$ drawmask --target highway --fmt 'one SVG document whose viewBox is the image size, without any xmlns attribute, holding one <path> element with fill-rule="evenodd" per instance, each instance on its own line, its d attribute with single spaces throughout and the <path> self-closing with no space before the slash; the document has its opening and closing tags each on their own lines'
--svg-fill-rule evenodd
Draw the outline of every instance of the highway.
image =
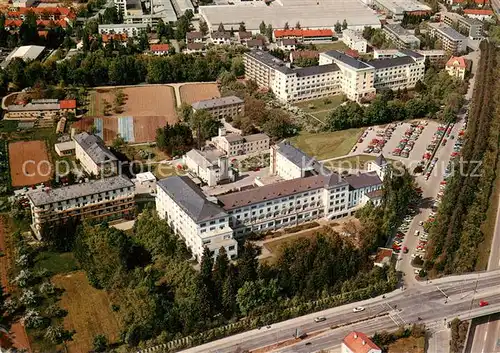
<svg viewBox="0 0 500 353">
<path fill-rule="evenodd" d="M 385 299 L 381 296 L 360 302 L 346 305 L 307 315 L 272 325 L 269 329 L 265 327 L 235 335 L 185 350 L 186 353 L 232 353 L 239 350 L 253 350 L 291 339 L 296 331 L 309 334 L 316 332 L 321 332 L 310 339 L 294 342 L 295 344 L 277 351 L 284 352 L 315 352 L 323 348 L 330 348 L 339 344 L 347 332 L 357 329 L 372 335 L 375 331 L 395 329 L 401 325 L 422 322 L 432 329 L 445 327 L 445 320 L 450 320 L 456 317 L 466 318 L 493 313 L 500 310 L 500 270 L 496 271 L 450 277 L 418 284 L 404 291 L 399 290 L 386 294 Z M 363 306 L 365 310 L 359 313 L 353 313 L 352 309 L 357 306 Z M 486 300 L 491 304 L 485 307 L 479 307 L 479 300 Z M 314 322 L 314 318 L 319 316 L 327 317 L 325 321 L 318 323 Z"/>
</svg>

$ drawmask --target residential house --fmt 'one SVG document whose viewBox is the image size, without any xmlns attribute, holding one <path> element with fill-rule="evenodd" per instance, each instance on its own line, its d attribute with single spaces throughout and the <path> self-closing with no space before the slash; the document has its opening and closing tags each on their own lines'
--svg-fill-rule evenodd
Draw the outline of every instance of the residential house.
<svg viewBox="0 0 500 353">
<path fill-rule="evenodd" d="M 296 50 L 297 43 L 297 39 L 293 38 L 288 38 L 290 39 L 284 38 L 286 39 L 280 39 L 277 43 L 278 48 L 282 50 L 288 51 L 292 51 Z"/>
<path fill-rule="evenodd" d="M 198 31 L 194 31 L 186 33 L 186 42 L 189 43 L 200 43 L 204 42 L 204 37 L 202 32 Z"/>
<path fill-rule="evenodd" d="M 452 56 L 448 61 L 445 66 L 445 70 L 447 71 L 450 76 L 458 78 L 464 81 L 466 72 L 467 66 L 465 59 L 462 57 L 458 57 Z"/>
<path fill-rule="evenodd" d="M 341 353 L 382 353 L 382 351 L 365 333 L 359 332 L 354 331 L 345 336 L 342 342 L 341 347 Z"/>
<path fill-rule="evenodd" d="M 168 55 L 170 47 L 169 44 L 153 44 L 151 45 L 150 46 L 150 52 L 155 55 L 161 56 L 162 55 Z"/>
<path fill-rule="evenodd" d="M 210 37 L 213 44 L 220 45 L 230 45 L 231 43 L 231 36 L 230 32 L 221 32 L 217 31 L 215 32 L 211 32 Z"/>
</svg>

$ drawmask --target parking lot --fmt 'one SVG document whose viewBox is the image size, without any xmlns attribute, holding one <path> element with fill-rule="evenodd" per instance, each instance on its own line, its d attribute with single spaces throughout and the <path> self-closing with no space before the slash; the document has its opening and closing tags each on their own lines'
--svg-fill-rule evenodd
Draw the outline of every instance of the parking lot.
<svg viewBox="0 0 500 353">
<path fill-rule="evenodd" d="M 438 129 L 440 125 L 438 122 L 430 120 L 416 120 L 409 122 L 403 122 L 380 126 L 370 127 L 364 133 L 349 155 L 365 154 L 376 155 L 382 153 L 388 158 L 401 161 L 406 165 L 416 167 L 418 163 L 422 160 L 434 138 L 434 134 Z"/>
</svg>

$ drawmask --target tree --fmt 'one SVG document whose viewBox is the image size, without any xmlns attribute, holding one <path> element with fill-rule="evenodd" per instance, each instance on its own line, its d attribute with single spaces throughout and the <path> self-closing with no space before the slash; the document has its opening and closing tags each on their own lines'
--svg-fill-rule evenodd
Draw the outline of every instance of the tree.
<svg viewBox="0 0 500 353">
<path fill-rule="evenodd" d="M 258 262 L 257 258 L 259 251 L 257 247 L 250 242 L 246 242 L 244 247 L 243 252 L 239 258 L 237 263 L 238 273 L 238 281 L 242 284 L 245 282 L 249 282 L 257 280 L 257 274 Z"/>
<path fill-rule="evenodd" d="M 241 22 L 239 25 L 239 30 L 240 32 L 244 32 L 246 31 L 246 27 L 244 22 Z"/>
<path fill-rule="evenodd" d="M 420 35 L 420 26 L 418 25 L 417 24 L 414 30 L 414 34 L 417 35 L 415 36 Z"/>
<path fill-rule="evenodd" d="M 234 268 L 230 265 L 227 272 L 227 277 L 225 278 L 224 283 L 222 287 L 222 294 L 221 303 L 223 315 L 227 318 L 233 316 L 236 310 L 236 302 L 237 288 L 238 290 L 237 283 L 237 279 L 234 272 L 235 272 Z"/>
<path fill-rule="evenodd" d="M 181 121 L 185 123 L 189 124 L 192 116 L 193 114 L 193 109 L 191 105 L 189 103 L 183 102 L 179 108 L 178 109 L 179 116 Z"/>
<path fill-rule="evenodd" d="M 286 22 L 284 26 L 285 31 L 286 30 L 289 30 L 290 28 L 288 22 Z"/>
<path fill-rule="evenodd" d="M 157 129 L 156 140 L 157 146 L 160 150 L 164 151 L 173 156 L 180 154 L 181 155 L 186 152 L 194 146 L 194 141 L 191 129 L 186 125 L 182 123 L 177 123 L 173 125 L 168 124 L 163 128 Z"/>
<path fill-rule="evenodd" d="M 200 21 L 199 27 L 200 31 L 203 35 L 204 36 L 206 36 L 207 35 L 209 31 L 208 24 L 204 21 Z"/>
<path fill-rule="evenodd" d="M 246 281 L 241 288 L 239 288 L 237 296 L 237 301 L 239 308 L 243 315 L 247 315 L 255 309 L 262 306 L 275 301 L 279 298 L 279 290 L 277 282 L 277 279 L 272 279 L 267 282 L 262 279 L 255 281 Z"/>
<path fill-rule="evenodd" d="M 295 26 L 295 29 L 301 29 L 301 25 L 299 21 L 298 20 Z"/>
<path fill-rule="evenodd" d="M 273 28 L 271 24 L 268 24 L 266 30 L 266 34 L 265 34 L 269 41 L 270 42 L 274 41 L 273 40 Z"/>
<path fill-rule="evenodd" d="M 218 27 L 218 31 L 221 32 L 225 32 L 225 29 L 223 23 L 221 22 Z"/>
<path fill-rule="evenodd" d="M 336 33 L 341 33 L 342 29 L 342 26 L 340 22 L 338 21 L 337 21 L 334 26 L 334 29 Z"/>
<path fill-rule="evenodd" d="M 100 334 L 98 335 L 96 335 L 93 340 L 93 348 L 94 352 L 105 352 L 108 348 L 108 340 L 105 335 Z"/>
<path fill-rule="evenodd" d="M 262 21 L 259 26 L 259 28 L 260 34 L 265 35 L 266 33 L 266 29 L 267 29 L 266 25 L 264 21 Z"/>
<path fill-rule="evenodd" d="M 348 28 L 348 24 L 346 20 L 347 19 L 344 19 L 342 25 L 342 29 L 344 30 Z"/>
<path fill-rule="evenodd" d="M 262 127 L 265 132 L 272 137 L 278 140 L 295 135 L 297 130 L 296 126 L 292 122 L 288 114 L 280 109 L 272 109 L 268 115 L 268 119 Z"/>
</svg>

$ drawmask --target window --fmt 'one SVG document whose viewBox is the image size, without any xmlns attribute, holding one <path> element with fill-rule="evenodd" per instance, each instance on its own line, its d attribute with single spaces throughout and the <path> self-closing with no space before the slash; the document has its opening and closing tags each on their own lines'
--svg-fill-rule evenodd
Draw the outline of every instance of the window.
<svg viewBox="0 0 500 353">
<path fill-rule="evenodd" d="M 235 246 L 233 245 L 231 246 L 230 247 L 229 245 L 228 250 L 231 251 L 235 249 Z"/>
<path fill-rule="evenodd" d="M 216 224 L 215 223 L 215 221 L 210 221 L 210 225 Z"/>
</svg>

